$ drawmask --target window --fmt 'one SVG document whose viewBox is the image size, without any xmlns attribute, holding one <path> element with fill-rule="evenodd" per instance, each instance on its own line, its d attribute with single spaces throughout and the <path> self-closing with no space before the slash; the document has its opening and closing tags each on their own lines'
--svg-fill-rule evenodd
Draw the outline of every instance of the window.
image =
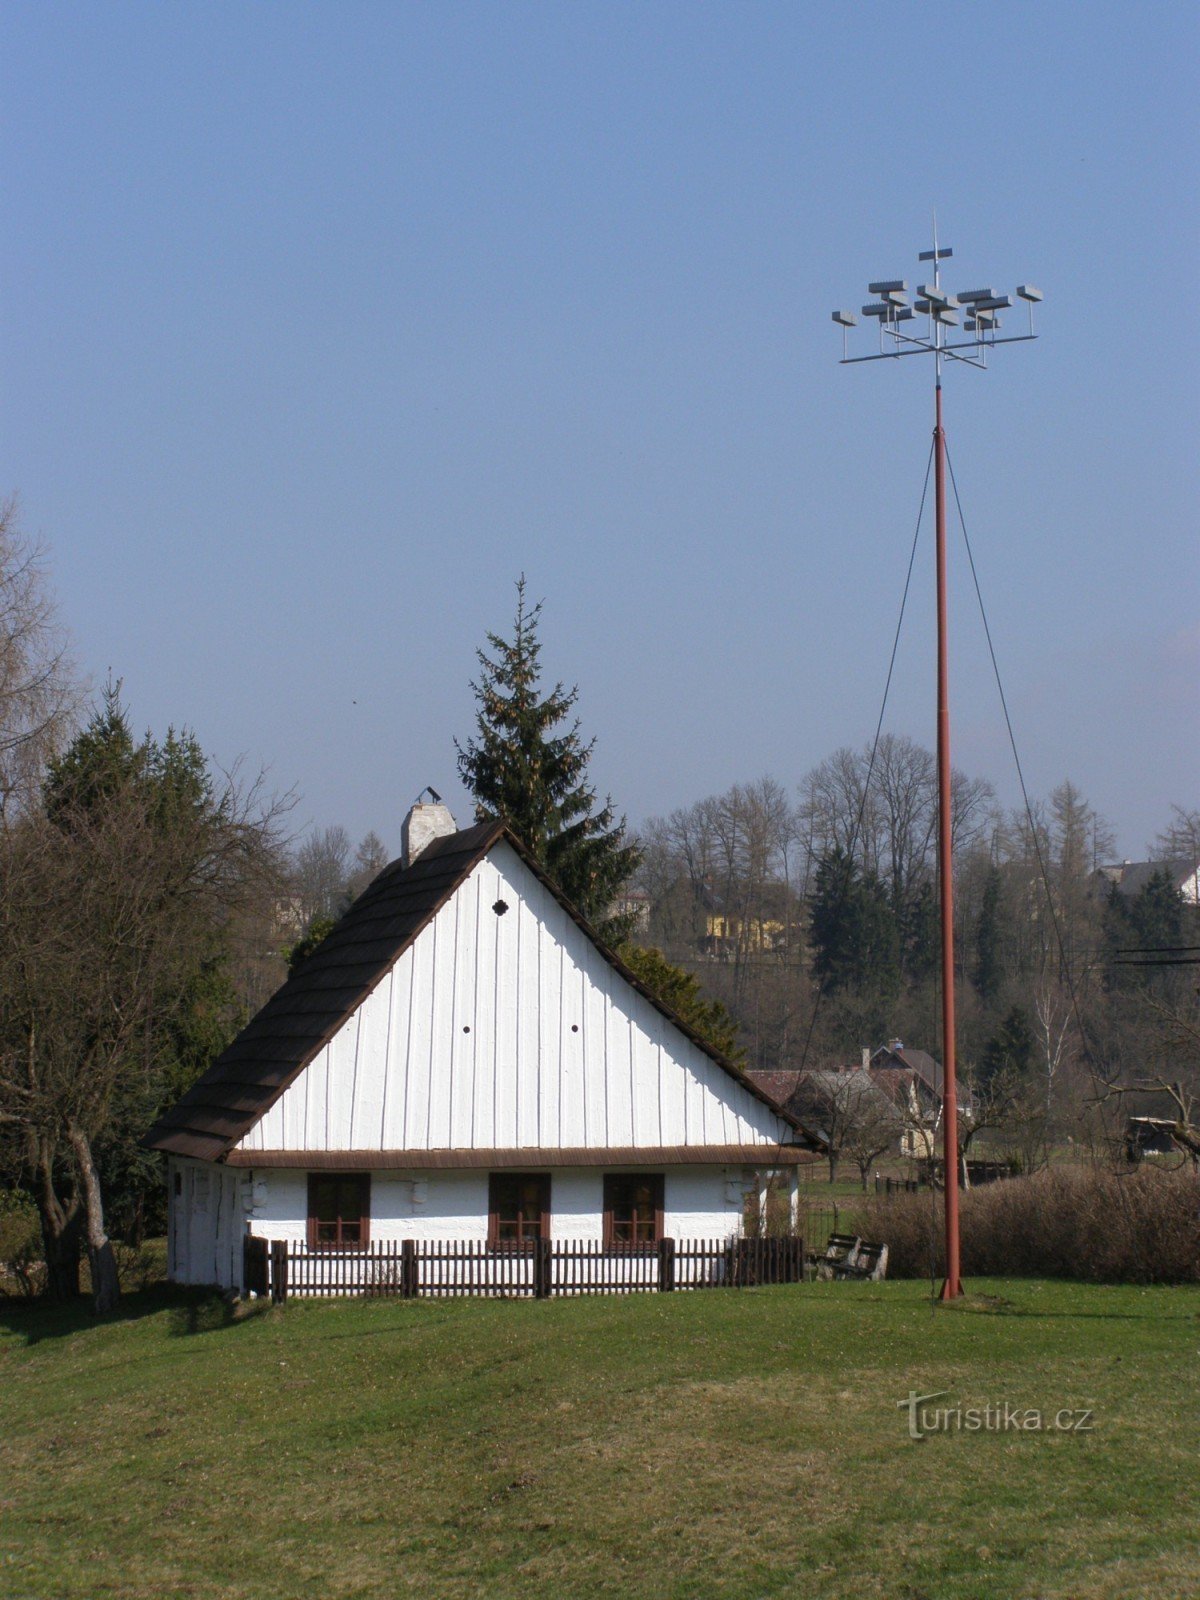
<svg viewBox="0 0 1200 1600">
<path fill-rule="evenodd" d="M 631 1248 L 651 1246 L 663 1238 L 663 1210 L 664 1180 L 661 1174 L 605 1175 L 604 1182 L 604 1242 L 606 1248 Z"/>
<path fill-rule="evenodd" d="M 308 1176 L 308 1243 L 310 1248 L 347 1248 L 366 1244 L 369 1238 L 370 1184 L 369 1174 L 337 1174 L 313 1173 Z"/>
<path fill-rule="evenodd" d="M 489 1222 L 488 1243 L 492 1248 L 531 1249 L 534 1241 L 550 1237 L 550 1179 L 548 1174 L 494 1173 L 489 1178 Z"/>
</svg>

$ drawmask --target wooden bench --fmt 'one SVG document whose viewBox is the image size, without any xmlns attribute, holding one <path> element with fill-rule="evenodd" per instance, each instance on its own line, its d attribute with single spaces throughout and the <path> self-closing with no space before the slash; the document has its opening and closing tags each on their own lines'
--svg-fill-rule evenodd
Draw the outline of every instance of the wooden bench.
<svg viewBox="0 0 1200 1600">
<path fill-rule="evenodd" d="M 816 1254 L 811 1258 L 815 1262 L 817 1278 L 825 1279 L 857 1279 L 877 1281 L 885 1275 L 888 1254 L 886 1245 L 866 1241 L 859 1236 L 835 1232 L 830 1235 L 824 1252 Z"/>
</svg>

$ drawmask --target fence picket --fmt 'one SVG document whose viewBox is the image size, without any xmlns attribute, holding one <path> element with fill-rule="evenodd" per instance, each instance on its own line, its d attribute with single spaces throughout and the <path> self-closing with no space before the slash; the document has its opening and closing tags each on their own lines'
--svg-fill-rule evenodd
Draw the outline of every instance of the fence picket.
<svg viewBox="0 0 1200 1600">
<path fill-rule="evenodd" d="M 247 1235 L 244 1244 L 244 1285 L 279 1302 L 291 1296 L 505 1297 L 544 1298 L 563 1295 L 617 1294 L 794 1283 L 803 1280 L 804 1251 L 800 1238 L 663 1239 L 655 1245 L 612 1249 L 589 1240 L 537 1241 L 533 1250 L 493 1249 L 481 1241 L 374 1241 L 347 1251 L 312 1249 L 300 1241 L 270 1241 Z"/>
</svg>

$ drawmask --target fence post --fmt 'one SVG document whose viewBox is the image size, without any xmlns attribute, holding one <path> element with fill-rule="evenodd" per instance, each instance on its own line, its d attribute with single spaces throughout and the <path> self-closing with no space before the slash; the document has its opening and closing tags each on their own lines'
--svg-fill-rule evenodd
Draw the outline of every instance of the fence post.
<svg viewBox="0 0 1200 1600">
<path fill-rule="evenodd" d="M 551 1252 L 551 1241 L 546 1238 L 538 1238 L 534 1243 L 533 1273 L 535 1298 L 548 1298 L 552 1293 Z"/>
<path fill-rule="evenodd" d="M 416 1252 L 416 1241 L 410 1238 L 401 1241 L 401 1260 L 400 1291 L 403 1298 L 413 1298 L 417 1296 L 419 1287 L 418 1268 Z"/>
<path fill-rule="evenodd" d="M 792 1248 L 791 1254 L 792 1258 L 789 1267 L 789 1275 L 787 1281 L 794 1283 L 804 1283 L 804 1254 L 803 1239 L 796 1238 L 790 1241 Z"/>
<path fill-rule="evenodd" d="M 664 1237 L 658 1241 L 658 1270 L 659 1278 L 658 1287 L 661 1292 L 672 1292 L 675 1287 L 675 1263 L 676 1247 L 674 1238 Z"/>
<path fill-rule="evenodd" d="M 271 1298 L 273 1304 L 282 1304 L 286 1302 L 288 1291 L 288 1246 L 286 1240 L 273 1240 L 270 1247 L 271 1257 Z"/>
<path fill-rule="evenodd" d="M 268 1248 L 267 1241 L 248 1233 L 243 1240 L 243 1253 L 242 1293 L 247 1294 L 253 1293 L 265 1297 L 268 1292 Z"/>
</svg>

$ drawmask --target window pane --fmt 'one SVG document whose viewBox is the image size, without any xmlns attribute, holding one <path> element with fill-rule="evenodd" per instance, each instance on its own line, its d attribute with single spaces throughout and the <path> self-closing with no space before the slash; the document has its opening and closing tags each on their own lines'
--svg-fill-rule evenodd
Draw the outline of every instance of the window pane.
<svg viewBox="0 0 1200 1600">
<path fill-rule="evenodd" d="M 662 1177 L 654 1174 L 632 1175 L 615 1174 L 604 1177 L 604 1203 L 608 1226 L 608 1239 L 611 1244 L 646 1246 L 657 1242 L 659 1235 L 659 1217 L 662 1201 Z"/>
<path fill-rule="evenodd" d="M 369 1180 L 358 1174 L 310 1174 L 308 1186 L 310 1236 L 314 1243 L 327 1245 L 362 1244 L 367 1236 L 367 1219 L 369 1215 Z"/>
<path fill-rule="evenodd" d="M 549 1180 L 546 1176 L 523 1174 L 492 1174 L 489 1185 L 490 1210 L 493 1218 L 493 1237 L 498 1242 L 527 1245 L 542 1236 L 543 1215 L 549 1208 Z"/>
</svg>

